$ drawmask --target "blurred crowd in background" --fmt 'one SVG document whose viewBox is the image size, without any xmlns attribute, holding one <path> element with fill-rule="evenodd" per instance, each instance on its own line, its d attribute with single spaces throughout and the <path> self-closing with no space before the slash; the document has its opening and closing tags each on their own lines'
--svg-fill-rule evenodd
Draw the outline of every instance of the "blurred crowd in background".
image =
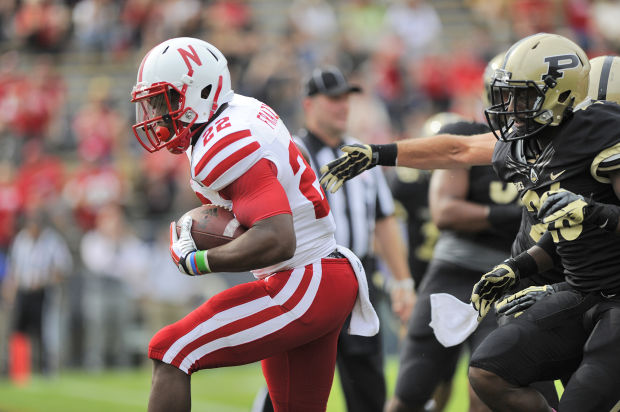
<svg viewBox="0 0 620 412">
<path fill-rule="evenodd" d="M 257 98 L 272 106 L 294 133 L 303 123 L 300 107 L 303 78 L 315 67 L 330 64 L 339 66 L 365 93 L 352 97 L 350 133 L 359 139 L 378 144 L 419 135 L 422 122 L 437 112 L 453 111 L 472 119 L 482 120 L 482 74 L 488 61 L 521 37 L 541 31 L 560 33 L 578 42 L 592 56 L 618 53 L 620 46 L 620 2 L 597 0 L 293 0 L 3 0 L 0 4 L 0 282 L 0 376 L 9 372 L 9 352 L 16 330 L 30 336 L 35 369 L 50 375 L 65 367 L 82 367 L 92 371 L 143 364 L 149 337 L 163 325 L 175 321 L 232 278 L 191 279 L 180 275 L 168 257 L 168 223 L 200 203 L 189 189 L 185 158 L 162 152 L 150 155 L 137 144 L 131 130 L 135 112 L 129 101 L 137 67 L 145 52 L 166 38 L 182 36 L 199 37 L 217 46 L 228 58 L 234 91 Z"/>
</svg>

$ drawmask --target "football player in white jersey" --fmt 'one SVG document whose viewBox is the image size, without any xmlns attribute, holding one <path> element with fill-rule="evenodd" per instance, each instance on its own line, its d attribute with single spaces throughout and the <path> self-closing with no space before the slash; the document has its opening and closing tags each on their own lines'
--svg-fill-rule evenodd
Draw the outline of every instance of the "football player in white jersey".
<svg viewBox="0 0 620 412">
<path fill-rule="evenodd" d="M 337 245 L 334 238 L 334 221 L 324 194 L 314 173 L 295 146 L 287 129 L 276 113 L 261 101 L 233 93 L 226 59 L 216 47 L 202 40 L 191 38 L 175 38 L 163 42 L 147 53 L 140 65 L 132 97 L 137 110 L 133 132 L 145 149 L 151 152 L 164 148 L 175 154 L 188 154 L 191 171 L 191 186 L 201 201 L 231 209 L 247 231 L 227 244 L 208 250 L 198 250 L 190 234 L 191 219 L 180 221 L 181 231 L 177 237 L 175 222 L 171 223 L 171 255 L 181 272 L 192 276 L 218 272 L 253 271 L 258 280 L 233 287 L 213 297 L 181 320 L 160 330 L 150 341 L 148 355 L 154 362 L 153 378 L 148 411 L 189 411 L 191 406 L 190 375 L 197 370 L 251 363 L 260 360 L 276 411 L 325 411 L 334 373 L 338 333 L 348 315 L 352 312 L 351 333 L 369 336 L 378 333 L 378 319 L 368 299 L 366 278 L 359 259 L 347 249 Z"/>
</svg>

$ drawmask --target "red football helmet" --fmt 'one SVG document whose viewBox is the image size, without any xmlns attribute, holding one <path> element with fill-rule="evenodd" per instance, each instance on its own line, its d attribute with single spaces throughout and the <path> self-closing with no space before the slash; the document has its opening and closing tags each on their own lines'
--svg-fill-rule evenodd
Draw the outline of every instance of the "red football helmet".
<svg viewBox="0 0 620 412">
<path fill-rule="evenodd" d="M 146 150 L 153 152 L 165 147 L 172 153 L 179 154 L 187 150 L 191 141 L 193 125 L 208 122 L 220 106 L 232 99 L 234 93 L 231 88 L 230 77 L 225 57 L 216 47 L 202 40 L 191 38 L 174 38 L 160 44 L 148 52 L 142 61 L 138 71 L 137 82 L 132 91 L 132 102 L 136 104 L 136 123 L 132 128 L 137 139 Z"/>
</svg>

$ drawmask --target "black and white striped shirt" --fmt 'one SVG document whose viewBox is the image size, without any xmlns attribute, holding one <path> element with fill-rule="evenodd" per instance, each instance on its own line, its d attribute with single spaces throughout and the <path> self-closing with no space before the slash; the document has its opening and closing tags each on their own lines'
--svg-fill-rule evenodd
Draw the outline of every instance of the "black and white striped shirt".
<svg viewBox="0 0 620 412">
<path fill-rule="evenodd" d="M 53 275 L 57 273 L 67 275 L 72 268 L 72 258 L 67 244 L 60 234 L 51 228 L 44 228 L 37 238 L 33 238 L 26 229 L 21 230 L 16 236 L 10 248 L 9 261 L 9 273 L 17 282 L 19 289 L 24 290 L 36 290 L 50 284 L 53 280 Z"/>
<path fill-rule="evenodd" d="M 336 239 L 337 243 L 350 249 L 361 258 L 373 255 L 372 247 L 374 231 L 376 221 L 394 213 L 394 204 L 391 192 L 380 167 L 375 167 L 346 182 L 340 190 L 335 193 L 326 193 L 329 204 L 336 223 Z M 295 142 L 308 152 L 312 167 L 318 175 L 320 167 L 340 156 L 342 152 L 337 148 L 332 148 L 326 145 L 316 136 L 303 128 L 294 138 Z M 343 144 L 361 143 L 359 141 L 348 136 L 343 139 Z"/>
</svg>

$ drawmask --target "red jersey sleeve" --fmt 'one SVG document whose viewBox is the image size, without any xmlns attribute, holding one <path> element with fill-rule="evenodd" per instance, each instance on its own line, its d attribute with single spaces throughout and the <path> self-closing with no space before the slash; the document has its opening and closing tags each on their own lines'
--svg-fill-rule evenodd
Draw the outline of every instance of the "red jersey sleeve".
<svg viewBox="0 0 620 412">
<path fill-rule="evenodd" d="M 257 221 L 280 214 L 292 214 L 286 193 L 277 179 L 277 169 L 271 161 L 263 158 L 254 165 L 250 169 L 228 186 L 219 192 L 226 198 L 231 200 L 233 204 L 233 211 L 238 221 L 245 227 L 250 227 Z"/>
</svg>

